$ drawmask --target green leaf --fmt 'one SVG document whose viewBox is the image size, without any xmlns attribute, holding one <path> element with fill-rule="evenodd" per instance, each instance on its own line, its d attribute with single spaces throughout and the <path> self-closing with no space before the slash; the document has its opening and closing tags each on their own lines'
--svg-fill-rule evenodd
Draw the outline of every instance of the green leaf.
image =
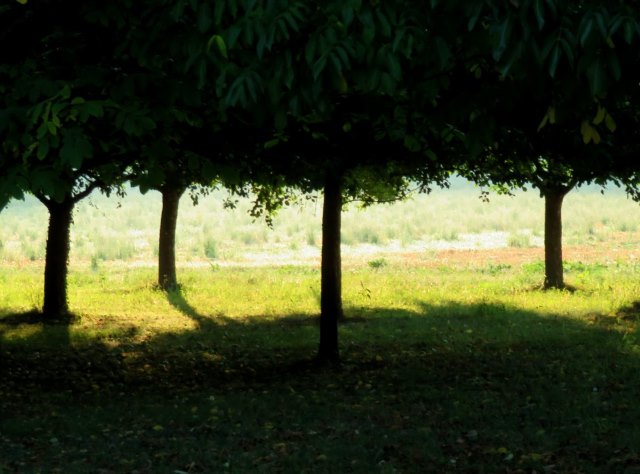
<svg viewBox="0 0 640 474">
<path fill-rule="evenodd" d="M 92 117 L 100 118 L 104 116 L 104 108 L 102 103 L 97 101 L 90 101 L 92 102 L 88 102 L 86 107 L 89 115 L 94 116 Z"/>
<path fill-rule="evenodd" d="M 609 56 L 609 63 L 611 71 L 613 76 L 616 81 L 620 80 L 622 73 L 620 62 L 617 55 L 616 54 L 612 52 Z"/>
<path fill-rule="evenodd" d="M 221 35 L 212 35 L 207 44 L 207 51 L 210 51 L 213 44 L 215 44 L 219 52 L 224 59 L 228 59 L 227 47 L 224 40 Z"/>
<path fill-rule="evenodd" d="M 581 125 L 581 132 L 583 140 L 583 143 L 588 144 L 591 140 L 592 139 L 591 132 L 592 128 L 587 121 L 583 121 Z"/>
<path fill-rule="evenodd" d="M 286 21 L 286 26 L 283 22 L 283 26 L 285 29 L 287 24 L 294 32 L 298 32 L 300 29 L 299 25 L 293 14 L 290 12 L 286 12 L 283 16 Z"/>
<path fill-rule="evenodd" d="M 342 21 L 344 25 L 348 27 L 352 22 L 354 17 L 354 12 L 353 7 L 349 6 L 345 6 L 342 10 Z"/>
<path fill-rule="evenodd" d="M 626 19 L 623 15 L 618 14 L 612 22 L 609 28 L 608 35 L 606 35 L 610 37 L 614 35 L 622 25 Z"/>
<path fill-rule="evenodd" d="M 38 160 L 42 160 L 46 158 L 49 152 L 49 142 L 46 138 L 41 139 L 38 144 L 37 155 Z"/>
<path fill-rule="evenodd" d="M 264 143 L 263 147 L 265 148 L 263 149 L 268 149 L 272 148 L 276 146 L 280 143 L 280 139 L 278 138 L 274 138 Z"/>
<path fill-rule="evenodd" d="M 392 78 L 398 82 L 401 78 L 401 67 L 399 62 L 396 57 L 392 55 L 388 55 L 387 62 L 388 67 Z"/>
<path fill-rule="evenodd" d="M 581 125 L 581 131 L 584 143 L 587 144 L 591 142 L 597 145 L 601 142 L 601 137 L 599 133 L 595 128 L 590 125 L 588 121 L 584 120 Z"/>
<path fill-rule="evenodd" d="M 274 123 L 276 127 L 276 129 L 281 130 L 285 129 L 287 125 L 288 119 L 287 114 L 284 110 L 280 109 L 275 113 L 274 118 Z"/>
<path fill-rule="evenodd" d="M 198 74 L 198 81 L 197 85 L 198 89 L 202 89 L 204 86 L 206 82 L 207 65 L 206 61 L 203 60 L 199 62 L 198 67 L 197 76 Z"/>
<path fill-rule="evenodd" d="M 598 106 L 598 110 L 596 114 L 596 115 L 592 121 L 593 124 L 597 125 L 601 124 L 604 120 L 606 115 L 607 115 L 606 110 L 603 106 Z"/>
<path fill-rule="evenodd" d="M 608 32 L 603 14 L 599 12 L 595 14 L 596 23 L 600 32 L 604 39 L 608 38 Z"/>
<path fill-rule="evenodd" d="M 626 44 L 631 44 L 631 43 L 633 39 L 635 29 L 633 20 L 631 19 L 627 19 L 627 20 L 624 24 L 623 28 L 625 41 L 628 43 Z"/>
<path fill-rule="evenodd" d="M 547 125 L 549 118 L 549 117 L 548 113 L 545 113 L 537 129 L 538 133 L 539 132 Z"/>
<path fill-rule="evenodd" d="M 63 163 L 75 169 L 79 168 L 81 166 L 84 159 L 90 157 L 92 153 L 92 147 L 91 145 L 84 135 L 77 131 L 70 131 L 65 135 L 62 147 L 60 151 L 60 157 Z"/>
<path fill-rule="evenodd" d="M 59 94 L 62 99 L 66 99 L 65 100 L 70 98 L 71 92 L 70 86 L 67 83 L 60 92 Z"/>
<path fill-rule="evenodd" d="M 242 30 L 239 26 L 235 25 L 231 26 L 233 27 L 230 27 L 226 34 L 227 38 L 228 46 L 229 48 L 233 48 L 236 44 L 239 37 L 242 31 Z M 226 51 L 226 46 L 225 48 L 225 53 Z"/>
<path fill-rule="evenodd" d="M 549 73 L 552 78 L 555 77 L 560 57 L 560 48 L 557 42 L 551 52 L 549 63 Z"/>
<path fill-rule="evenodd" d="M 448 65 L 452 55 L 448 45 L 441 37 L 437 37 L 435 41 L 436 45 L 436 49 L 438 54 L 438 57 L 441 68 L 443 68 Z"/>
<path fill-rule="evenodd" d="M 220 26 L 224 12 L 226 1 L 220 0 L 215 2 L 214 3 L 214 21 L 216 26 Z"/>
<path fill-rule="evenodd" d="M 573 68 L 575 62 L 575 58 L 574 53 L 570 44 L 566 39 L 562 38 L 559 41 L 559 42 L 568 61 L 571 67 Z"/>
<path fill-rule="evenodd" d="M 381 30 L 383 35 L 386 37 L 390 36 L 392 31 L 391 25 L 386 17 L 382 12 L 380 9 L 376 10 L 376 15 L 378 19 L 381 26 Z"/>
<path fill-rule="evenodd" d="M 328 57 L 331 62 L 333 66 L 333 68 L 338 76 L 342 76 L 342 65 L 339 57 L 333 52 L 331 52 Z"/>
<path fill-rule="evenodd" d="M 259 59 L 262 59 L 264 54 L 264 49 L 265 51 L 267 41 L 267 37 L 263 34 L 258 39 L 257 45 L 256 48 L 257 55 Z"/>
<path fill-rule="evenodd" d="M 545 22 L 544 15 L 544 7 L 543 0 L 535 0 L 534 5 L 534 9 L 539 29 L 541 31 L 544 26 Z"/>
<path fill-rule="evenodd" d="M 467 25 L 468 31 L 472 31 L 475 27 L 481 14 L 484 2 L 477 2 L 476 5 L 472 11 Z"/>
<path fill-rule="evenodd" d="M 36 136 L 39 140 L 43 138 L 48 135 L 49 130 L 48 126 L 48 122 L 43 122 L 38 128 L 36 134 Z"/>
<path fill-rule="evenodd" d="M 320 76 L 326 65 L 327 61 L 327 56 L 323 54 L 314 64 L 312 70 L 312 72 L 314 80 L 317 80 Z"/>
<path fill-rule="evenodd" d="M 595 60 L 589 67 L 587 71 L 587 76 L 591 92 L 593 96 L 598 96 L 604 89 L 605 80 L 604 73 L 599 60 Z"/>
<path fill-rule="evenodd" d="M 205 33 L 211 25 L 213 21 L 211 15 L 211 11 L 210 7 L 208 3 L 203 3 L 198 10 L 197 17 L 197 25 L 198 29 L 201 33 Z"/>
<path fill-rule="evenodd" d="M 592 31 L 594 25 L 594 21 L 591 17 L 587 17 L 581 22 L 579 30 L 579 35 L 581 47 L 585 45 Z"/>
<path fill-rule="evenodd" d="M 415 152 L 419 151 L 421 147 L 419 141 L 415 136 L 408 134 L 404 136 L 404 144 L 406 148 L 410 151 Z"/>
<path fill-rule="evenodd" d="M 617 126 L 615 121 L 611 115 L 607 113 L 605 119 L 605 125 L 610 132 L 615 132 Z"/>
<path fill-rule="evenodd" d="M 553 18 L 555 18 L 557 15 L 557 9 L 555 1 L 557 0 L 546 0 L 547 5 L 550 11 Z"/>
<path fill-rule="evenodd" d="M 509 14 L 505 19 L 499 29 L 499 41 L 497 46 L 493 52 L 493 56 L 495 60 L 500 60 L 508 45 L 512 29 L 512 24 L 511 17 Z"/>
</svg>

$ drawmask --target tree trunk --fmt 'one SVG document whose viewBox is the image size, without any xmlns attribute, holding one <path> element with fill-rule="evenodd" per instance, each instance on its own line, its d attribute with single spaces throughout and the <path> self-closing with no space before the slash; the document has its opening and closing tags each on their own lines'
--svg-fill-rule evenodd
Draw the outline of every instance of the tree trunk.
<svg viewBox="0 0 640 474">
<path fill-rule="evenodd" d="M 68 264 L 70 247 L 70 230 L 73 219 L 72 215 L 74 204 L 73 199 L 67 198 L 64 202 L 60 203 L 51 200 L 46 203 L 49 213 L 49 222 L 46 249 L 46 254 L 44 278 L 44 293 L 43 316 L 47 319 L 64 319 L 68 314 L 67 285 Z"/>
<path fill-rule="evenodd" d="M 545 250 L 545 272 L 544 289 L 561 289 L 565 287 L 563 276 L 562 241 L 562 218 L 561 214 L 563 199 L 569 190 L 557 189 L 544 189 L 545 209 L 545 236 L 544 240 Z"/>
<path fill-rule="evenodd" d="M 340 251 L 341 237 L 342 190 L 340 176 L 327 176 L 325 181 L 323 210 L 322 233 L 321 282 L 320 342 L 318 356 L 320 362 L 334 362 L 339 359 L 338 338 L 338 322 L 343 316 L 341 289 L 341 255 Z"/>
<path fill-rule="evenodd" d="M 175 239 L 179 202 L 182 195 L 185 189 L 181 187 L 174 187 L 166 186 L 161 189 L 162 197 L 162 209 L 159 236 L 159 254 L 158 277 L 158 285 L 162 290 L 169 291 L 176 289 L 178 285 L 177 280 L 175 256 Z"/>
</svg>

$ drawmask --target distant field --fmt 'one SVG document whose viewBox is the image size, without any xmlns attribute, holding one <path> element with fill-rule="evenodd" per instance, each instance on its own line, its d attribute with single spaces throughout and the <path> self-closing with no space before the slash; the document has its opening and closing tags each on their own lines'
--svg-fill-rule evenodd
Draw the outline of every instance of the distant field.
<svg viewBox="0 0 640 474">
<path fill-rule="evenodd" d="M 408 201 L 362 209 L 352 203 L 344 213 L 342 238 L 346 255 L 372 258 L 377 254 L 427 251 L 437 249 L 525 248 L 542 246 L 543 228 L 543 201 L 536 192 L 519 193 L 514 197 L 492 195 L 489 203 L 481 202 L 479 189 L 459 181 L 450 190 L 436 190 L 430 195 L 418 195 Z M 304 205 L 283 209 L 270 229 L 262 220 L 254 221 L 248 214 L 249 200 L 240 201 L 235 210 L 223 209 L 224 192 L 216 191 L 193 206 L 188 196 L 182 199 L 177 234 L 177 256 L 181 264 L 292 263 L 318 260 L 321 232 L 321 201 L 306 201 Z M 153 191 L 144 196 L 131 189 L 126 198 L 119 200 L 96 194 L 78 205 L 72 235 L 71 264 L 85 264 L 118 261 L 152 264 L 157 256 L 157 237 L 161 205 L 160 194 Z M 566 199 L 564 211 L 565 245 L 597 244 L 609 240 L 635 242 L 640 221 L 640 207 L 619 190 L 610 190 L 603 196 L 597 188 L 572 192 Z M 11 264 L 42 260 L 44 256 L 47 220 L 46 209 L 33 198 L 12 203 L 0 216 L 0 261 Z"/>
</svg>

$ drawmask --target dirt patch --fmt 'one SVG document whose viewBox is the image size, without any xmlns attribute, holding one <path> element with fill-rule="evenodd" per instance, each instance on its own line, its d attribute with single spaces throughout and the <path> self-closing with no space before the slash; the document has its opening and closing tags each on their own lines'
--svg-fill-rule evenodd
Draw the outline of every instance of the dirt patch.
<svg viewBox="0 0 640 474">
<path fill-rule="evenodd" d="M 476 234 L 484 239 L 481 246 L 477 236 L 470 248 L 460 248 L 459 242 L 451 243 L 450 248 L 442 248 L 439 241 L 437 246 L 432 242 L 415 242 L 411 245 L 403 246 L 396 241 L 384 246 L 368 244 L 353 245 L 343 245 L 342 251 L 343 267 L 351 268 L 372 264 L 377 260 L 380 264 L 389 263 L 417 267 L 464 266 L 509 265 L 516 266 L 525 263 L 544 261 L 544 250 L 541 245 L 527 248 L 509 247 L 499 241 L 502 236 L 497 233 Z M 252 251 L 248 251 L 231 260 L 200 260 L 178 261 L 179 268 L 299 266 L 320 267 L 320 249 L 315 246 L 308 246 L 295 250 L 285 250 L 278 248 L 257 248 Z M 606 240 L 580 245 L 565 245 L 563 249 L 564 260 L 572 262 L 595 263 L 632 262 L 640 258 L 640 233 L 622 232 L 611 233 Z M 158 262 L 151 260 L 132 260 L 100 262 L 106 267 L 133 267 L 155 268 Z M 44 260 L 29 261 L 25 260 L 20 262 L 2 262 L 3 266 L 14 268 L 44 267 Z M 88 268 L 91 262 L 73 260 L 72 266 L 78 268 Z"/>
<path fill-rule="evenodd" d="M 414 252 L 395 255 L 390 258 L 408 266 L 480 266 L 494 264 L 519 265 L 544 260 L 544 248 L 500 248 L 498 249 L 466 250 L 453 250 L 437 251 L 429 253 L 421 252 Z M 583 245 L 579 246 L 566 246 L 563 250 L 563 256 L 566 261 L 590 263 L 603 262 L 627 262 L 637 260 L 638 251 L 634 249 L 597 245 Z"/>
</svg>

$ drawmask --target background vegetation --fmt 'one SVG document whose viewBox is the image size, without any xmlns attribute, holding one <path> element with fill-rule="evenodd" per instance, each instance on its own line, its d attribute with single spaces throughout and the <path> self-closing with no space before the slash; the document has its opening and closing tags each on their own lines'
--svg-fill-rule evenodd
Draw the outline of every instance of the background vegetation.
<svg viewBox="0 0 640 474">
<path fill-rule="evenodd" d="M 543 239 L 543 201 L 535 191 L 517 192 L 513 197 L 491 194 L 489 203 L 480 200 L 480 190 L 462 180 L 456 180 L 450 190 L 434 190 L 431 195 L 416 195 L 410 200 L 389 205 L 376 205 L 363 209 L 356 203 L 349 204 L 345 213 L 342 240 L 346 253 L 424 250 L 428 248 L 539 247 Z M 208 261 L 218 263 L 246 261 L 285 263 L 318 256 L 321 242 L 321 205 L 318 201 L 301 199 L 301 204 L 284 209 L 277 215 L 271 228 L 249 216 L 250 200 L 239 200 L 235 209 L 224 209 L 225 191 L 215 191 L 194 206 L 187 195 L 182 202 L 177 231 L 177 259 L 179 263 Z M 95 265 L 107 261 L 145 262 L 155 266 L 158 252 L 158 228 L 161 206 L 160 194 L 151 190 L 146 196 L 131 188 L 124 199 L 107 198 L 97 193 L 77 206 L 72 231 L 71 264 Z M 610 239 L 634 241 L 640 219 L 640 208 L 619 189 L 611 187 L 602 195 L 599 188 L 588 187 L 568 195 L 564 215 L 564 241 L 569 245 L 596 243 Z M 15 201 L 3 212 L 0 233 L 0 260 L 9 263 L 43 260 L 45 250 L 47 211 L 37 200 L 29 198 L 25 201 Z M 381 248 L 362 248 L 362 244 L 374 245 Z"/>
</svg>

